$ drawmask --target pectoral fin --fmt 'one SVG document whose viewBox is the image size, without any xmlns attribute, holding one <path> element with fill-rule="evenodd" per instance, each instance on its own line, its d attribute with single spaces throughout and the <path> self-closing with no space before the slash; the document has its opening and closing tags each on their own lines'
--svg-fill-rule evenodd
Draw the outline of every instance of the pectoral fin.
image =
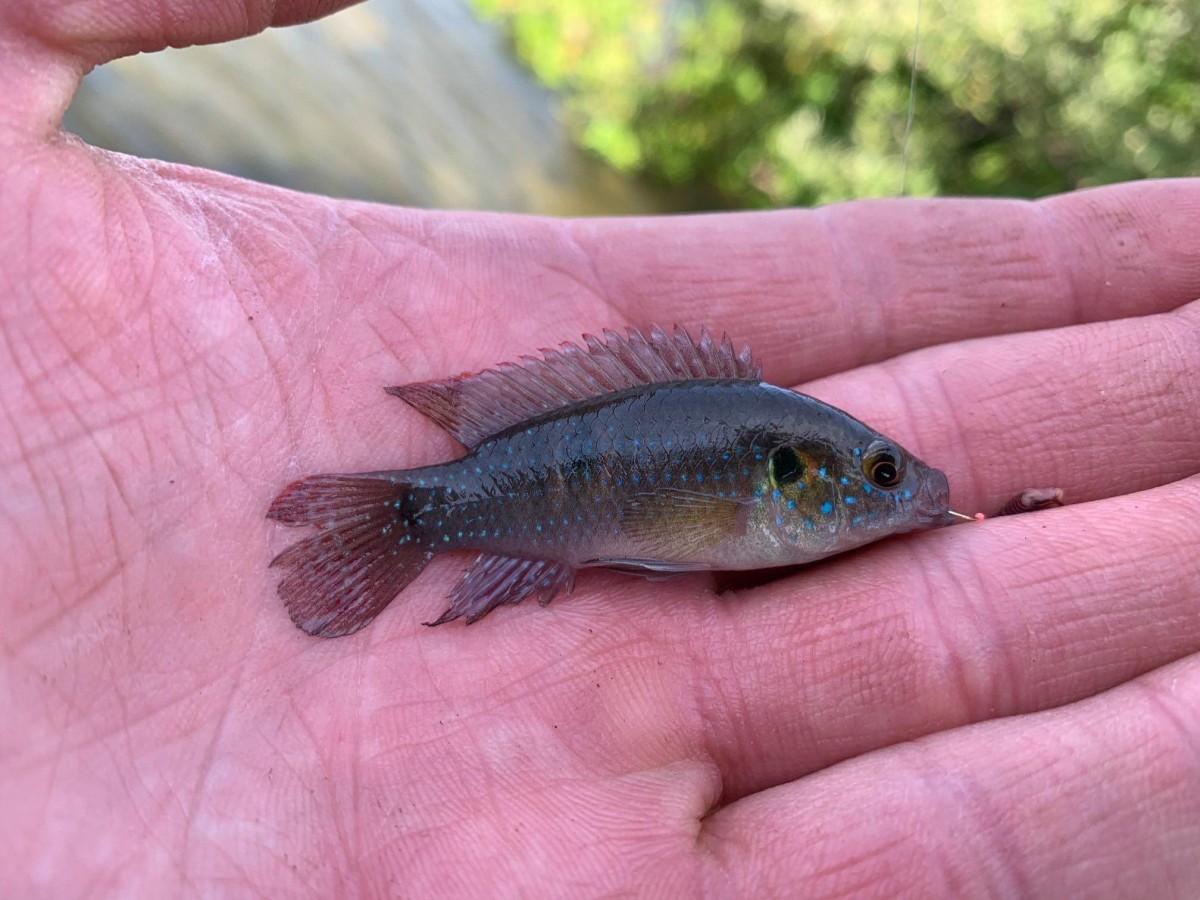
<svg viewBox="0 0 1200 900">
<path fill-rule="evenodd" d="M 623 533 L 638 542 L 645 550 L 636 558 L 636 567 L 644 569 L 651 568 L 651 563 L 661 571 L 686 571 L 696 569 L 694 562 L 720 543 L 743 534 L 753 505 L 752 501 L 681 489 L 662 489 L 631 496 L 622 506 L 620 513 L 620 526 Z M 612 562 L 595 564 L 616 566 L 621 564 L 615 558 Z"/>
</svg>

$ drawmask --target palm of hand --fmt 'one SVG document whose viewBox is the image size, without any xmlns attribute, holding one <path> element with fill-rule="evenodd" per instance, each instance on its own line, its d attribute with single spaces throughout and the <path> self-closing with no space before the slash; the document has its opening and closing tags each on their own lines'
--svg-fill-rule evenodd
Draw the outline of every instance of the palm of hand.
<svg viewBox="0 0 1200 900">
<path fill-rule="evenodd" d="M 120 158 L 33 134 L 10 108 L 2 195 L 19 214 L 2 232 L 9 301 L 0 313 L 5 555 L 0 564 L 4 667 L 0 834 L 10 853 L 3 881 L 66 892 L 188 889 L 226 893 L 469 893 L 479 885 L 543 884 L 546 891 L 845 892 L 1127 891 L 1200 885 L 1190 848 L 1200 827 L 1200 577 L 1196 562 L 1199 453 L 1196 309 L 1182 305 L 1200 293 L 1195 183 L 1133 186 L 1044 203 L 910 203 L 692 220 L 576 223 L 400 211 L 292 195 L 213 175 Z M 504 609 L 470 628 L 424 629 L 463 561 L 439 559 L 371 628 L 348 640 L 317 642 L 292 628 L 273 595 L 265 505 L 285 481 L 305 473 L 411 465 L 448 456 L 453 445 L 379 387 L 481 367 L 588 330 L 654 320 L 722 327 L 754 343 L 773 382 L 792 384 L 913 349 L 919 352 L 808 385 L 814 393 L 857 414 L 948 471 L 959 506 L 987 508 L 1029 483 L 1060 483 L 1081 507 L 887 543 L 765 586 L 717 599 L 703 579 L 660 584 L 603 574 L 585 575 L 575 596 L 549 608 Z"/>
</svg>

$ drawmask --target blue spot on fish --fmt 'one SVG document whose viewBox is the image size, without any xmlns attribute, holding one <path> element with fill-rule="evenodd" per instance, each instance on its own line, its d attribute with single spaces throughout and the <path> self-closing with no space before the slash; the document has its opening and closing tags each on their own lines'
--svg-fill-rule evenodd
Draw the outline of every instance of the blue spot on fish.
<svg viewBox="0 0 1200 900">
<path fill-rule="evenodd" d="M 826 515 L 831 514 L 833 509 L 832 502 L 827 501 L 822 504 L 821 508 L 821 512 Z"/>
<path fill-rule="evenodd" d="M 873 493 L 873 489 L 871 485 L 867 483 L 864 483 L 863 486 L 864 493 L 869 494 Z"/>
<path fill-rule="evenodd" d="M 778 489 L 774 489 L 772 492 L 772 498 L 777 500 L 782 498 L 782 492 Z"/>
<path fill-rule="evenodd" d="M 843 499 L 846 504 L 852 505 L 856 503 L 856 497 L 848 495 Z"/>
<path fill-rule="evenodd" d="M 822 466 L 819 468 L 818 473 L 820 478 L 826 478 L 826 468 Z"/>
<path fill-rule="evenodd" d="M 785 507 L 789 510 L 793 510 L 796 509 L 796 504 L 794 500 L 788 500 Z"/>
<path fill-rule="evenodd" d="M 857 457 L 861 455 L 861 449 L 857 447 L 855 447 L 852 451 L 853 455 Z"/>
<path fill-rule="evenodd" d="M 912 495 L 911 490 L 905 489 L 902 493 L 903 499 L 907 500 L 911 499 Z"/>
<path fill-rule="evenodd" d="M 844 476 L 840 478 L 840 484 L 844 485 L 848 485 L 850 483 L 849 482 L 848 478 L 844 477 Z"/>
</svg>

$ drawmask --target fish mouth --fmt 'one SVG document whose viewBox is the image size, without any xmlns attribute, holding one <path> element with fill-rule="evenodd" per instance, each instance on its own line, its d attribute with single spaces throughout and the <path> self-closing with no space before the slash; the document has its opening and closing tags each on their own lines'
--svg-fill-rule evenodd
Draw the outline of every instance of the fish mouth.
<svg viewBox="0 0 1200 900">
<path fill-rule="evenodd" d="M 944 473 L 936 469 L 927 469 L 915 499 L 915 518 L 921 527 L 939 527 L 952 524 L 956 521 L 949 511 L 949 483 Z"/>
</svg>

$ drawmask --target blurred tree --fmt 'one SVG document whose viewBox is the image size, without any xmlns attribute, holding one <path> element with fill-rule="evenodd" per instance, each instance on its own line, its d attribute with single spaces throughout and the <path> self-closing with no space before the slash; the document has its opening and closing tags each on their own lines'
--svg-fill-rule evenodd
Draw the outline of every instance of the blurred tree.
<svg viewBox="0 0 1200 900">
<path fill-rule="evenodd" d="M 766 206 L 821 203 L 852 197 L 896 195 L 900 190 L 917 1 L 864 0 L 844 5 L 808 0 L 473 0 L 477 10 L 504 23 L 519 57 L 549 86 L 562 92 L 575 139 L 620 170 L 647 175 L 691 192 L 694 205 Z M 1119 0 L 1012 0 L 1008 3 L 924 0 L 906 188 L 907 193 L 1033 195 L 1146 176 L 1200 174 L 1197 128 L 1200 109 L 1200 0 L 1130 3 Z"/>
</svg>

